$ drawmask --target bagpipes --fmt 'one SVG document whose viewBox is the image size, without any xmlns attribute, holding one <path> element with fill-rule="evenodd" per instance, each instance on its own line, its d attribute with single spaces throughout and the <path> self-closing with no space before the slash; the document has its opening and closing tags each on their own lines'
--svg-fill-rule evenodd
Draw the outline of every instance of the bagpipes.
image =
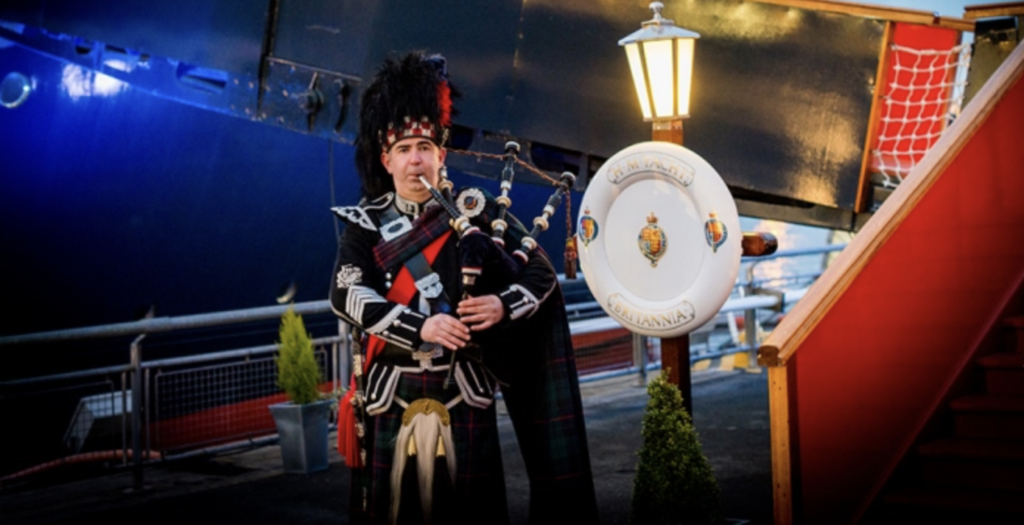
<svg viewBox="0 0 1024 525">
<path fill-rule="evenodd" d="M 568 172 L 563 173 L 556 185 L 555 191 L 549 198 L 540 215 L 534 218 L 532 231 L 522 237 L 519 247 L 510 255 L 505 251 L 504 235 L 508 230 L 507 211 L 511 204 L 510 193 L 519 146 L 516 142 L 511 141 L 506 144 L 504 157 L 505 162 L 501 182 L 501 195 L 495 198 L 498 208 L 496 216 L 491 222 L 492 233 L 489 237 L 481 231 L 479 227 L 472 225 L 470 218 L 451 201 L 450 193 L 446 194 L 445 187 L 450 192 L 451 182 L 442 176 L 437 188 L 421 175 L 420 179 L 435 201 L 443 208 L 450 218 L 449 224 L 459 236 L 460 260 L 464 298 L 472 296 L 479 277 L 486 273 L 490 280 L 507 283 L 512 282 L 529 259 L 529 254 L 538 247 L 537 237 L 549 228 L 549 220 L 575 182 L 575 176 Z"/>
<path fill-rule="evenodd" d="M 514 283 L 520 272 L 529 260 L 529 254 L 538 247 L 537 239 L 541 233 L 549 228 L 549 220 L 575 182 L 575 176 L 568 172 L 563 173 L 556 185 L 556 189 L 547 201 L 540 215 L 534 218 L 532 231 L 522 237 L 519 247 L 510 255 L 505 251 L 505 234 L 508 230 L 507 210 L 512 205 L 509 196 L 520 146 L 515 141 L 506 142 L 504 158 L 505 163 L 501 180 L 501 195 L 495 198 L 499 208 L 491 224 L 492 233 L 490 237 L 472 224 L 470 218 L 451 201 L 451 183 L 443 173 L 437 189 L 424 176 L 419 177 L 434 199 L 450 217 L 449 224 L 459 237 L 459 251 L 463 301 L 475 295 L 480 277 L 486 277 L 492 288 L 499 284 Z M 451 382 L 455 357 L 454 352 L 448 375 L 444 384 L 446 389 Z M 480 349 L 471 343 L 465 348 L 471 352 Z"/>
<path fill-rule="evenodd" d="M 494 243 L 504 247 L 504 234 L 507 229 L 506 213 L 511 204 L 508 194 L 511 189 L 515 163 L 518 161 L 517 155 L 521 149 L 518 143 L 511 141 L 506 144 L 504 159 L 505 163 L 500 184 L 501 195 L 495 199 L 499 206 L 498 217 L 491 222 L 492 232 L 492 239 Z M 537 247 L 536 238 L 542 232 L 547 230 L 549 226 L 548 220 L 554 213 L 560 204 L 563 196 L 568 194 L 575 181 L 575 176 L 568 172 L 563 172 L 554 194 L 550 197 L 540 216 L 534 218 L 534 228 L 528 236 L 524 237 L 520 248 L 513 253 L 525 264 L 528 259 L 528 253 Z M 569 211 L 567 211 L 567 232 L 571 240 L 571 229 L 568 217 Z M 571 278 L 575 278 L 575 272 L 567 268 L 567 272 L 572 274 Z M 570 259 L 575 262 L 575 256 Z"/>
<path fill-rule="evenodd" d="M 547 201 L 540 215 L 533 220 L 533 229 L 520 239 L 520 244 L 511 255 L 506 252 L 504 236 L 509 230 L 507 211 L 511 204 L 510 193 L 520 146 L 513 141 L 506 144 L 501 184 L 501 196 L 494 198 L 499 207 L 491 223 L 492 235 L 488 236 L 470 222 L 470 218 L 453 204 L 451 192 L 453 186 L 442 170 L 438 188 L 433 187 L 424 177 L 419 178 L 434 199 L 450 217 L 449 224 L 459 237 L 460 268 L 462 275 L 463 299 L 473 296 L 478 291 L 484 292 L 516 281 L 519 273 L 528 262 L 530 253 L 537 248 L 537 237 L 549 227 L 549 221 L 575 182 L 575 177 L 570 173 L 563 173 L 554 192 Z M 354 468 L 365 465 L 366 453 L 363 441 L 366 433 L 365 422 L 365 380 L 363 366 L 366 350 L 361 343 L 362 335 L 357 327 L 352 326 L 353 376 L 349 394 L 344 401 L 339 417 L 339 449 L 346 458 L 347 465 Z M 453 351 L 444 389 L 452 383 L 455 366 L 455 354 Z M 480 288 L 480 278 L 485 278 L 490 284 Z M 570 260 L 567 256 L 566 273 L 570 278 Z M 464 355 L 473 355 L 473 349 L 464 347 Z M 342 420 L 351 422 L 342 425 Z"/>
<path fill-rule="evenodd" d="M 495 243 L 504 247 L 504 234 L 507 228 L 506 216 L 507 208 L 511 206 L 511 200 L 508 195 L 511 189 L 512 183 L 514 176 L 514 168 L 520 148 L 519 144 L 513 141 L 510 141 L 506 144 L 504 158 L 505 162 L 500 183 L 501 195 L 495 199 L 499 206 L 498 217 L 492 221 L 491 225 L 492 229 L 492 238 Z"/>
</svg>

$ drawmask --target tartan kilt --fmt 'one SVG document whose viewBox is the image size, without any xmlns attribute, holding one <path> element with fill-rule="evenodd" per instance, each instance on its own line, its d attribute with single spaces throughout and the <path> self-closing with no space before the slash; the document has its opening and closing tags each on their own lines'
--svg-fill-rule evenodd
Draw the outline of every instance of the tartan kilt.
<svg viewBox="0 0 1024 525">
<path fill-rule="evenodd" d="M 508 382 L 500 388 L 512 422 L 530 481 L 530 523 L 599 523 L 582 403 L 573 347 L 560 291 L 556 291 L 542 304 L 541 311 L 516 330 L 519 337 L 507 337 L 512 346 L 497 349 L 497 355 L 515 356 L 514 361 L 491 362 L 489 366 L 499 378 Z"/>
<path fill-rule="evenodd" d="M 474 408 L 461 401 L 449 410 L 456 457 L 456 484 L 452 491 L 443 458 L 436 462 L 434 506 L 435 523 L 508 523 L 508 513 L 495 404 L 485 409 Z M 396 401 L 386 412 L 366 418 L 366 462 L 363 468 L 353 469 L 350 499 L 350 517 L 353 524 L 390 523 L 391 473 L 395 444 L 404 410 Z M 421 398 L 430 398 L 445 404 L 460 393 L 454 383 L 446 390 L 442 388 L 447 372 L 402 373 L 394 396 L 410 403 Z M 403 485 L 399 523 L 406 523 L 406 518 L 419 513 L 419 495 L 414 485 Z M 416 471 L 416 462 L 411 457 L 404 469 L 408 478 Z"/>
</svg>

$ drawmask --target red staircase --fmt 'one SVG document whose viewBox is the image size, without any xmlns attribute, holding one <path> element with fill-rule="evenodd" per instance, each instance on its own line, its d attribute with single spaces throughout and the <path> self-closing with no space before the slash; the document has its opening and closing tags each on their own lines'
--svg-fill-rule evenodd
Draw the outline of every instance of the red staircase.
<svg viewBox="0 0 1024 525">
<path fill-rule="evenodd" d="M 1006 349 L 1001 352 L 982 357 L 975 362 L 976 374 L 973 391 L 952 400 L 945 409 L 942 426 L 946 431 L 919 446 L 905 462 L 902 474 L 893 479 L 894 488 L 883 495 L 878 509 L 864 521 L 872 523 L 926 522 L 935 523 L 1024 523 L 1024 315 L 1004 320 Z"/>
</svg>

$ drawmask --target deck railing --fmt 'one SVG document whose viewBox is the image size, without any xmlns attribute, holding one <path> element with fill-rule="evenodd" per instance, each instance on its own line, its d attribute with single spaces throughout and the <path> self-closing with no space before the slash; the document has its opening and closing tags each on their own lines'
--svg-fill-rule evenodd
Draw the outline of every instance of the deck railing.
<svg viewBox="0 0 1024 525">
<path fill-rule="evenodd" d="M 285 400 L 276 383 L 275 344 L 162 358 L 147 358 L 146 339 L 162 333 L 189 333 L 198 329 L 227 329 L 235 324 L 248 331 L 247 323 L 277 321 L 289 306 L 283 305 L 207 314 L 147 319 L 133 322 L 50 332 L 0 337 L 0 351 L 14 353 L 42 347 L 52 353 L 54 347 L 87 340 L 115 341 L 135 335 L 127 350 L 131 360 L 125 364 L 39 376 L 0 381 L 0 414 L 33 416 L 41 410 L 48 412 L 47 423 L 27 431 L 37 435 L 24 438 L 32 450 L 6 446 L 0 457 L 0 485 L 16 483 L 59 467 L 83 462 L 134 468 L 136 485 L 142 486 L 144 464 L 222 451 L 226 449 L 260 446 L 276 442 L 276 430 L 267 405 Z M 804 297 L 804 289 L 762 294 L 752 268 L 757 262 L 773 258 L 818 255 L 843 249 L 844 244 L 812 249 L 782 251 L 768 258 L 744 260 L 750 266 L 745 279 L 737 284 L 737 295 L 723 306 L 721 314 L 748 311 L 752 320 L 757 309 L 780 310 Z M 630 352 L 627 338 L 625 355 L 609 361 L 610 367 L 600 363 L 609 348 L 578 348 L 581 383 L 619 375 L 644 374 L 661 366 L 657 359 L 649 360 L 645 352 Z M 343 323 L 337 322 L 337 332 L 314 338 L 317 358 L 326 379 L 324 391 L 338 397 L 349 374 L 349 336 Z M 567 306 L 573 336 L 618 330 L 630 337 L 618 323 L 604 315 L 595 301 L 580 301 Z M 692 352 L 693 361 L 756 348 L 756 330 L 753 345 L 732 340 L 724 348 L 712 349 L 708 343 Z M 326 300 L 292 305 L 296 312 L 310 319 L 335 319 Z M 791 276 L 798 280 L 813 280 L 817 275 Z"/>
</svg>

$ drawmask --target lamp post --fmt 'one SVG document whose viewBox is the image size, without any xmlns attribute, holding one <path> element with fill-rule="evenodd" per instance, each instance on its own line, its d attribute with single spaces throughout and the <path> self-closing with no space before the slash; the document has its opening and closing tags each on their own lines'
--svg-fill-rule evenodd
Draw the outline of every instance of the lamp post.
<svg viewBox="0 0 1024 525">
<path fill-rule="evenodd" d="M 664 5 L 657 1 L 650 4 L 654 18 L 641 24 L 641 29 L 620 40 L 619 45 L 624 47 L 629 63 L 631 73 L 645 121 L 652 122 L 652 140 L 683 145 L 683 119 L 689 117 L 689 102 L 692 80 L 694 45 L 699 34 L 676 26 L 673 20 L 664 18 L 661 13 Z M 662 369 L 669 369 L 668 381 L 680 388 L 687 413 L 692 414 L 691 384 L 689 354 L 690 339 L 688 333 L 681 336 L 661 338 Z M 642 336 L 634 333 L 634 347 L 642 347 Z"/>
<path fill-rule="evenodd" d="M 690 115 L 690 99 L 693 71 L 695 42 L 700 34 L 676 26 L 673 20 L 664 18 L 661 13 L 664 5 L 657 1 L 649 4 L 654 14 L 652 19 L 641 24 L 641 29 L 620 40 L 619 45 L 625 49 L 644 120 L 652 123 L 652 140 L 683 145 L 683 120 Z M 691 411 L 690 391 L 689 334 L 675 337 L 661 339 L 663 368 L 670 368 L 669 381 L 678 386 L 683 394 L 687 410 Z M 742 232 L 742 256 L 768 256 L 776 251 L 778 244 L 772 233 Z M 749 344 L 749 361 L 754 362 L 755 342 L 751 336 Z M 638 334 L 634 343 L 639 346 Z"/>
<path fill-rule="evenodd" d="M 624 47 L 629 63 L 631 73 L 645 121 L 652 122 L 652 140 L 683 144 L 682 120 L 689 117 L 689 103 L 693 69 L 694 45 L 699 34 L 676 26 L 673 20 L 664 18 L 661 13 L 664 6 L 661 2 L 651 2 L 650 7 L 654 13 L 653 19 L 643 22 L 641 29 L 620 40 L 619 45 Z"/>
</svg>

